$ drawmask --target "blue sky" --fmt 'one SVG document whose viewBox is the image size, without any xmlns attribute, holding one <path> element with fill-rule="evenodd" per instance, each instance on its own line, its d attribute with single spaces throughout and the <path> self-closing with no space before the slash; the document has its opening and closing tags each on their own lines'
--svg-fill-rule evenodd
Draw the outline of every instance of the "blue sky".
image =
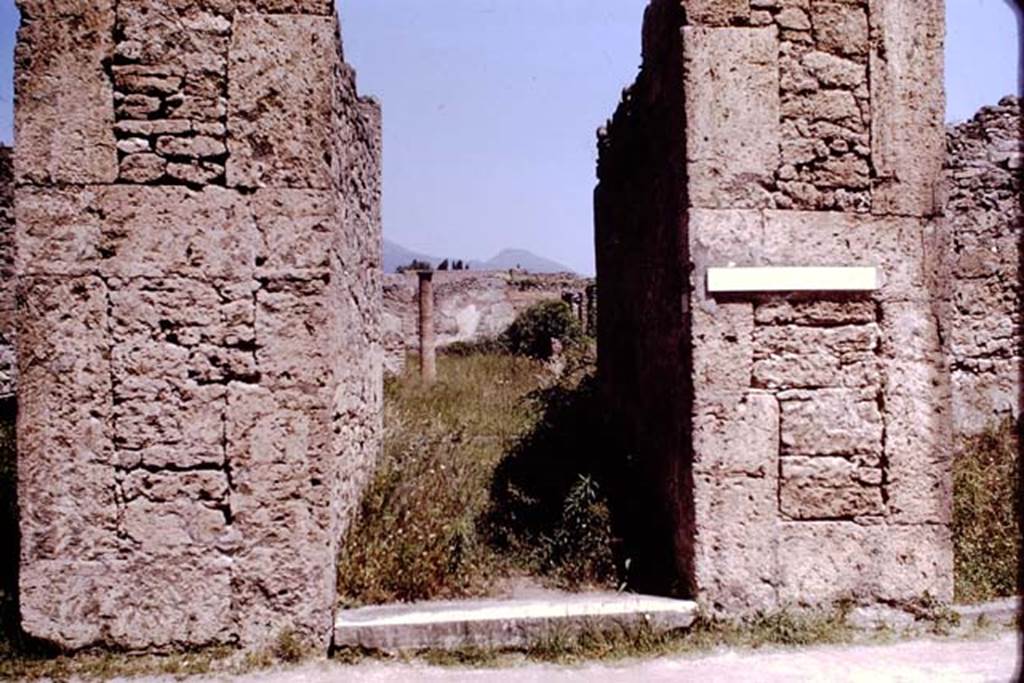
<svg viewBox="0 0 1024 683">
<path fill-rule="evenodd" d="M 596 130 L 613 110 L 622 88 L 634 79 L 639 60 L 641 16 L 648 0 L 339 0 L 347 59 L 358 71 L 361 91 L 378 97 L 383 102 L 385 127 L 384 235 L 410 248 L 443 256 L 486 259 L 504 247 L 526 248 L 589 274 L 593 270 L 592 217 Z M 948 0 L 947 69 L 948 119 L 957 122 L 1019 87 L 1018 25 L 1009 0 Z M 17 17 L 12 0 L 0 0 L 0 140 L 11 142 L 12 56 Z"/>
</svg>

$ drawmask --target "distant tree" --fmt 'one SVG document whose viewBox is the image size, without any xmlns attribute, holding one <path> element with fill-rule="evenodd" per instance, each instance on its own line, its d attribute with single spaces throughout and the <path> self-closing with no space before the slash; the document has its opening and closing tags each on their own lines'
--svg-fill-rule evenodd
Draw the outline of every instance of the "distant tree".
<svg viewBox="0 0 1024 683">
<path fill-rule="evenodd" d="M 465 266 L 463 260 L 456 260 L 453 265 L 453 270 L 457 271 L 461 271 L 465 270 Z"/>
<path fill-rule="evenodd" d="M 450 267 L 449 259 L 444 259 L 436 270 L 440 271 L 448 271 Z"/>
<path fill-rule="evenodd" d="M 429 262 L 428 262 L 415 259 L 408 264 L 403 266 L 399 266 L 396 270 L 396 272 L 401 273 L 423 271 L 430 271 L 434 269 Z"/>
</svg>

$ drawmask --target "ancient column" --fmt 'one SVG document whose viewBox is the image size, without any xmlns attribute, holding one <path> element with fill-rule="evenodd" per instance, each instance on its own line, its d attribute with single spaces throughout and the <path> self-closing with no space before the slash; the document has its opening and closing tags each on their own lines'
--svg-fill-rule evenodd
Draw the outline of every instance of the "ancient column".
<svg viewBox="0 0 1024 683">
<path fill-rule="evenodd" d="M 601 137 L 600 185 L 597 192 L 600 370 L 604 393 L 651 499 L 636 520 L 652 543 L 637 558 L 637 575 L 651 585 L 694 595 L 710 610 L 734 613 L 851 601 L 862 604 L 909 605 L 927 596 L 944 601 L 952 598 L 949 378 L 939 342 L 942 245 L 935 230 L 944 147 L 943 39 L 944 9 L 942 0 L 654 0 L 646 12 L 643 71 Z M 865 288 L 802 270 L 779 292 L 785 268 L 876 268 Z M 729 268 L 760 267 L 759 284 L 727 292 L 708 285 L 710 276 Z"/>
<path fill-rule="evenodd" d="M 343 63 L 337 21 L 330 0 L 250 0 L 180 3 L 161 0 L 22 1 L 16 72 L 16 208 L 19 290 L 19 500 L 21 512 L 21 613 L 27 634 L 67 647 L 171 648 L 231 644 L 257 649 L 288 633 L 323 653 L 329 644 L 335 600 L 336 553 L 378 449 L 382 389 L 380 347 L 379 110 L 356 93 L 353 71 Z"/>
<path fill-rule="evenodd" d="M 418 307 L 419 315 L 418 319 L 419 341 L 420 371 L 422 381 L 429 384 L 435 382 L 437 378 L 433 282 L 433 272 L 422 270 L 417 272 L 418 278 Z"/>
</svg>

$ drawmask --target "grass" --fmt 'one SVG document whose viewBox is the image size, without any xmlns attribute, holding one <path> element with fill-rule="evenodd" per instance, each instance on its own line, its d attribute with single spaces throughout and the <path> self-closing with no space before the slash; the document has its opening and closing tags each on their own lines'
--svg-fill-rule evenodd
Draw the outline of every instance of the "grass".
<svg viewBox="0 0 1024 683">
<path fill-rule="evenodd" d="M 388 380 L 385 391 L 385 444 L 381 462 L 363 501 L 359 519 L 347 538 L 339 564 L 339 595 L 344 606 L 477 596 L 489 593 L 500 579 L 525 573 L 560 578 L 559 569 L 587 554 L 567 550 L 577 538 L 568 531 L 591 514 L 604 514 L 598 490 L 576 472 L 573 487 L 539 493 L 518 508 L 557 507 L 558 520 L 545 519 L 549 526 L 521 543 L 525 531 L 517 520 L 495 514 L 496 497 L 515 484 L 507 474 L 532 451 L 538 431 L 546 429 L 554 386 L 572 394 L 579 383 L 571 378 L 556 384 L 542 362 L 508 354 L 471 353 L 439 357 L 439 382 L 424 387 L 413 372 Z M 550 464 L 547 472 L 531 470 L 531 479 L 563 479 Z M 577 584 L 592 578 L 593 571 L 565 572 Z M 609 555 L 607 543 L 595 552 Z M 558 560 L 552 547 L 565 549 Z"/>
<path fill-rule="evenodd" d="M 956 600 L 966 604 L 1016 595 L 1020 536 L 1018 520 L 1020 493 L 1018 489 L 1018 427 L 1014 420 L 1006 420 L 978 436 L 967 440 L 957 454 L 954 466 L 954 506 L 952 530 L 954 543 Z"/>
</svg>

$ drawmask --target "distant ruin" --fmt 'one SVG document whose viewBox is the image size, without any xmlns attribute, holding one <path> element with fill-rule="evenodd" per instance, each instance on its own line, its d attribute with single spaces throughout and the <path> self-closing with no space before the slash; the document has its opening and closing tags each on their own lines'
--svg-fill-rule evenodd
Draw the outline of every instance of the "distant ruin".
<svg viewBox="0 0 1024 683">
<path fill-rule="evenodd" d="M 382 383 L 379 190 L 380 116 L 376 103 L 357 96 L 353 72 L 344 62 L 331 0 L 233 0 L 226 2 L 135 0 L 72 2 L 21 0 L 22 22 L 16 56 L 16 228 L 18 292 L 19 497 L 21 513 L 21 610 L 26 633 L 73 649 L 92 645 L 144 649 L 234 644 L 255 649 L 289 633 L 307 646 L 326 652 L 333 624 L 337 548 L 378 452 Z"/>
<path fill-rule="evenodd" d="M 434 273 L 435 324 L 438 346 L 442 349 L 456 342 L 472 342 L 499 336 L 514 320 L 517 314 L 539 301 L 572 299 L 571 306 L 585 328 L 592 333 L 596 294 L 592 280 L 568 274 L 534 274 L 504 271 L 439 271 Z M 410 273 L 384 275 L 383 341 L 386 355 L 385 366 L 388 372 L 399 374 L 404 366 L 407 354 L 418 348 L 416 274 Z"/>
<path fill-rule="evenodd" d="M 645 16 L 642 71 L 601 138 L 597 206 L 598 276 L 602 294 L 599 321 L 599 375 L 610 410 L 641 465 L 650 502 L 633 523 L 647 532 L 647 551 L 633 560 L 644 587 L 695 596 L 708 610 L 734 615 L 784 607 L 825 606 L 842 600 L 896 606 L 926 599 L 952 600 L 953 580 L 950 532 L 952 446 L 950 376 L 939 331 L 944 289 L 940 188 L 945 153 L 943 71 L 944 5 L 940 0 L 812 2 L 781 0 L 654 0 Z M 877 266 L 880 281 L 876 291 L 782 296 L 754 291 L 720 294 L 707 291 L 709 268 L 734 266 Z"/>
</svg>

